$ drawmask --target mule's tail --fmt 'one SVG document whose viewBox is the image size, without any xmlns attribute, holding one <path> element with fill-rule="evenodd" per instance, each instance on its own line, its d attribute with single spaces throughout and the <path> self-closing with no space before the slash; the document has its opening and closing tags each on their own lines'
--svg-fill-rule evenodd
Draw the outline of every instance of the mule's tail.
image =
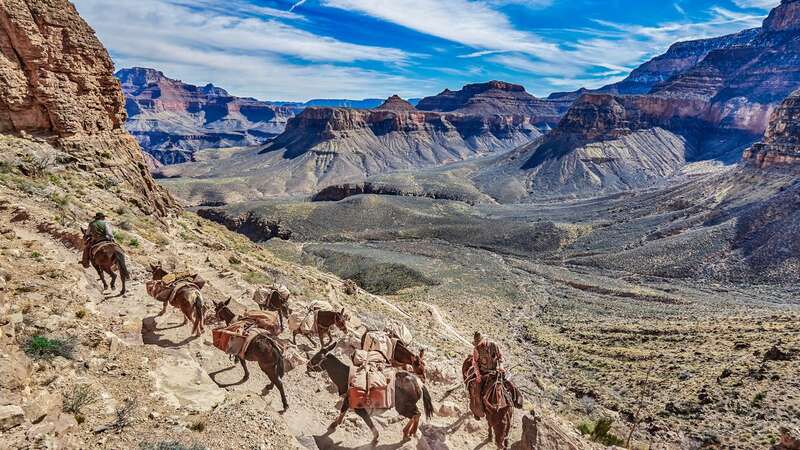
<svg viewBox="0 0 800 450">
<path fill-rule="evenodd" d="M 423 403 L 426 420 L 430 420 L 432 416 L 434 409 L 431 396 L 426 386 L 424 384 L 422 387 L 422 393 Z"/>
<path fill-rule="evenodd" d="M 119 269 L 121 277 L 123 281 L 128 281 L 130 278 L 130 274 L 127 267 L 124 253 L 120 250 L 116 250 L 114 254 L 115 260 Z"/>
<path fill-rule="evenodd" d="M 199 290 L 194 290 L 194 297 L 193 305 L 195 312 L 195 321 L 196 319 L 195 331 L 202 333 L 204 323 L 203 300 L 202 296 Z"/>
</svg>

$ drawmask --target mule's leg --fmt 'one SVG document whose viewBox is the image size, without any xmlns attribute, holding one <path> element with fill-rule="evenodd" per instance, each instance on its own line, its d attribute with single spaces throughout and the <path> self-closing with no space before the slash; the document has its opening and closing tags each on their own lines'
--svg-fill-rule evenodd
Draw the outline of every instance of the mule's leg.
<svg viewBox="0 0 800 450">
<path fill-rule="evenodd" d="M 102 283 L 104 290 L 103 288 L 104 291 L 108 289 L 108 286 L 105 279 L 103 271 L 99 266 L 94 266 L 97 272 Z"/>
<path fill-rule="evenodd" d="M 345 396 L 340 409 L 340 413 L 334 421 L 329 425 L 328 430 L 332 431 L 336 430 L 338 426 L 342 423 L 347 412 L 349 408 L 349 398 L 346 394 Z"/>
<path fill-rule="evenodd" d="M 275 365 L 271 364 L 266 367 L 260 361 L 259 363 L 263 371 L 266 373 L 272 384 L 270 387 L 270 390 L 273 386 L 277 387 L 280 394 L 284 412 L 290 408 L 289 407 L 283 385 L 281 380 L 278 376 L 275 369 Z"/>
<path fill-rule="evenodd" d="M 410 431 L 410 436 L 413 436 L 417 434 L 419 425 L 421 418 L 421 414 L 419 414 L 414 417 L 412 421 L 413 425 Z"/>
<path fill-rule="evenodd" d="M 246 363 L 246 360 L 237 356 L 234 358 L 240 362 L 242 367 L 244 371 L 244 376 L 243 380 L 245 381 L 249 379 L 250 373 L 249 375 L 249 370 Z"/>
<path fill-rule="evenodd" d="M 165 314 L 167 310 L 168 303 L 167 301 L 163 301 L 163 305 L 162 309 L 157 316 L 159 317 L 164 315 Z"/>
<path fill-rule="evenodd" d="M 373 434 L 373 441 L 371 442 L 377 443 L 380 436 L 378 431 L 374 425 L 370 417 L 368 412 L 364 409 L 355 409 L 355 412 L 361 417 L 371 430 Z"/>
<path fill-rule="evenodd" d="M 115 285 L 117 277 L 116 273 L 109 269 L 107 272 L 110 275 L 111 279 L 110 286 L 112 290 L 115 289 Z"/>
<path fill-rule="evenodd" d="M 124 277 L 121 277 L 122 287 L 120 294 L 120 295 L 124 295 L 126 292 L 126 281 Z"/>
<path fill-rule="evenodd" d="M 297 346 L 296 337 L 298 333 L 297 330 L 293 330 L 292 333 L 292 341 L 293 345 Z"/>
</svg>

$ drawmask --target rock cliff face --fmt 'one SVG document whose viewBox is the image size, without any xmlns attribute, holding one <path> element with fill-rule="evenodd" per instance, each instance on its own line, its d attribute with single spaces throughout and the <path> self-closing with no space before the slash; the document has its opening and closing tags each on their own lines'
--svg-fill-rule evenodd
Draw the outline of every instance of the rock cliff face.
<svg viewBox="0 0 800 450">
<path fill-rule="evenodd" d="M 500 81 L 491 81 L 486 83 L 465 85 L 461 90 L 455 91 L 446 90 L 435 96 L 423 98 L 417 105 L 417 110 L 458 113 L 476 115 L 490 115 L 494 114 L 524 116 L 533 124 L 540 127 L 556 125 L 570 105 L 572 100 L 543 100 L 535 97 L 526 92 L 523 86 L 513 84 Z"/>
<path fill-rule="evenodd" d="M 116 180 L 129 192 L 132 201 L 144 212 L 165 215 L 176 205 L 171 197 L 154 183 L 137 142 L 123 129 L 126 117 L 123 98 L 119 85 L 113 74 L 113 65 L 108 54 L 91 29 L 80 17 L 72 4 L 65 0 L 11 0 L 0 3 L 0 84 L 0 133 L 31 135 L 47 140 L 72 156 L 76 168 Z"/>
<path fill-rule="evenodd" d="M 794 93 L 781 104 L 772 115 L 771 120 L 763 141 L 754 145 L 749 149 L 745 151 L 743 158 L 748 164 L 763 168 L 774 166 L 792 166 L 800 164 L 800 91 Z"/>
<path fill-rule="evenodd" d="M 192 160 L 194 152 L 199 149 L 259 145 L 282 132 L 288 119 L 294 115 L 300 108 L 276 105 L 249 98 L 234 97 L 223 89 L 210 84 L 203 86 L 196 86 L 166 77 L 162 72 L 144 68 L 121 69 L 116 75 L 121 82 L 126 98 L 126 107 L 129 117 L 127 127 L 146 150 L 162 163 L 173 164 Z"/>
</svg>

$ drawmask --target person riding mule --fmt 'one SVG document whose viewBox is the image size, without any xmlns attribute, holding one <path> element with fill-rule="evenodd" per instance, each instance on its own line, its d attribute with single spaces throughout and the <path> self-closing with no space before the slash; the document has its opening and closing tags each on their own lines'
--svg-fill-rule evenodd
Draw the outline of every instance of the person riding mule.
<svg viewBox="0 0 800 450">
<path fill-rule="evenodd" d="M 86 230 L 82 230 L 84 242 L 81 264 L 85 267 L 93 266 L 97 272 L 104 289 L 108 288 L 104 275 L 106 273 L 111 276 L 111 288 L 114 289 L 117 277 L 115 271 L 119 272 L 122 283 L 121 295 L 126 293 L 126 283 L 130 278 L 122 248 L 115 242 L 110 224 L 105 221 L 106 217 L 102 212 L 98 212 Z"/>
<path fill-rule="evenodd" d="M 93 250 L 97 244 L 104 242 L 114 243 L 115 242 L 110 224 L 106 220 L 105 213 L 97 212 L 93 219 L 88 225 L 84 235 L 84 240 L 85 244 L 82 259 L 82 265 L 86 268 L 90 267 L 90 262 Z"/>
<path fill-rule="evenodd" d="M 469 395 L 470 409 L 477 420 L 485 416 L 489 424 L 489 439 L 494 438 L 496 446 L 502 449 L 508 449 L 508 435 L 510 431 L 513 414 L 513 407 L 522 408 L 523 399 L 521 393 L 509 379 L 503 366 L 503 357 L 498 345 L 494 342 L 484 337 L 477 331 L 474 335 L 474 346 L 473 353 L 465 359 L 462 369 L 462 373 Z"/>
</svg>

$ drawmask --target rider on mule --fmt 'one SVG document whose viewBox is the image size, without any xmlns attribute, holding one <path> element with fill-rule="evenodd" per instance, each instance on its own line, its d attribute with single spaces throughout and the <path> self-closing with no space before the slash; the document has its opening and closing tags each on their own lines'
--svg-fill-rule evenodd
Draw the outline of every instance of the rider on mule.
<svg viewBox="0 0 800 450">
<path fill-rule="evenodd" d="M 483 337 L 480 332 L 475 332 L 473 341 L 474 347 L 472 357 L 472 368 L 473 378 L 468 384 L 468 389 L 470 396 L 470 407 L 476 419 L 483 417 L 484 413 L 482 394 L 484 385 L 490 376 L 505 372 L 502 366 L 503 357 L 498 345 L 494 342 Z"/>
<path fill-rule="evenodd" d="M 114 242 L 113 231 L 112 233 L 111 225 L 106 221 L 106 217 L 104 213 L 98 211 L 93 220 L 89 223 L 84 237 L 86 244 L 84 247 L 82 259 L 82 265 L 87 268 L 90 266 L 90 262 L 92 249 L 95 245 L 101 242 Z"/>
</svg>

